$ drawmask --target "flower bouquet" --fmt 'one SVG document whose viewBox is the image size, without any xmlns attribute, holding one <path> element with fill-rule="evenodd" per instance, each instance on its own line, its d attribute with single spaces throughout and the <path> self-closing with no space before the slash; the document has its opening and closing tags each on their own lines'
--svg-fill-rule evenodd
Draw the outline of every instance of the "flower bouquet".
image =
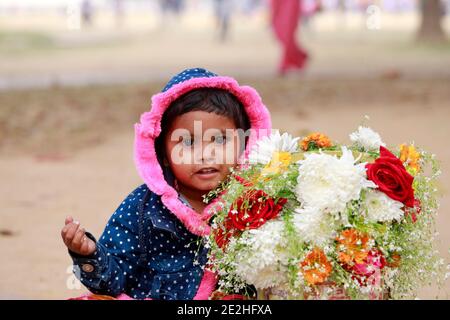
<svg viewBox="0 0 450 320">
<path fill-rule="evenodd" d="M 388 150 L 377 133 L 365 126 L 360 128 L 349 136 L 353 144 L 346 146 L 334 143 L 325 135 L 316 132 L 302 139 L 277 132 L 261 139 L 249 155 L 249 161 L 230 174 L 230 179 L 222 184 L 220 188 L 210 193 L 206 198 L 217 198 L 211 235 L 205 241 L 210 250 L 210 268 L 219 275 L 219 292 L 226 294 L 241 292 L 252 286 L 257 290 L 260 299 L 394 299 L 413 297 L 418 287 L 438 278 L 444 264 L 434 247 L 435 228 L 434 223 L 438 207 L 436 181 L 440 172 L 434 156 L 409 144 Z"/>
</svg>

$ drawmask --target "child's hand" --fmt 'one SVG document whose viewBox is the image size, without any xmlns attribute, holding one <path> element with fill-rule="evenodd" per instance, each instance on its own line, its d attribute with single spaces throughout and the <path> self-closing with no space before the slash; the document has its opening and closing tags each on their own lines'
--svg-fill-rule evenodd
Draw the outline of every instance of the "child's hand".
<svg viewBox="0 0 450 320">
<path fill-rule="evenodd" d="M 65 221 L 65 225 L 61 231 L 61 235 L 65 244 L 68 248 L 70 250 L 80 255 L 88 256 L 94 253 L 96 249 L 96 245 L 94 241 L 89 238 L 85 235 L 85 228 L 80 228 L 80 224 L 78 221 L 74 221 L 72 217 L 68 216 Z"/>
</svg>

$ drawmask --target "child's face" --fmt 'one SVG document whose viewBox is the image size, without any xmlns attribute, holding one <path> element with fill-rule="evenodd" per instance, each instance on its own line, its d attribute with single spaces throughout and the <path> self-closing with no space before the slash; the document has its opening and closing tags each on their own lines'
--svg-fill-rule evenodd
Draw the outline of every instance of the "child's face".
<svg viewBox="0 0 450 320">
<path fill-rule="evenodd" d="M 178 182 L 179 187 L 181 192 L 187 189 L 189 193 L 196 192 L 200 194 L 204 194 L 213 189 L 228 176 L 231 167 L 236 166 L 240 154 L 242 137 L 237 131 L 233 120 L 228 117 L 202 111 L 192 111 L 176 117 L 170 128 L 165 140 L 165 152 L 166 156 L 165 163 L 169 165 Z"/>
</svg>

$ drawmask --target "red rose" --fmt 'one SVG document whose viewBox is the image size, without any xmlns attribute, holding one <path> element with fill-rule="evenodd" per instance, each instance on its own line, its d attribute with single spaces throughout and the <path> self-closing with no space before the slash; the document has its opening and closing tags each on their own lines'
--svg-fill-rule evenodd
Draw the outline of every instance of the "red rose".
<svg viewBox="0 0 450 320">
<path fill-rule="evenodd" d="M 417 216 L 421 213 L 421 203 L 419 199 L 415 199 L 414 202 L 414 208 L 409 208 L 404 210 L 404 211 L 407 216 L 411 216 L 412 221 L 414 224 L 417 220 Z"/>
<path fill-rule="evenodd" d="M 287 199 L 283 198 L 278 199 L 277 203 L 262 190 L 244 192 L 244 195 L 237 199 L 236 204 L 233 204 L 228 214 L 228 217 L 233 228 L 243 231 L 247 229 L 255 229 L 260 227 L 268 220 L 275 218 L 281 210 Z"/>
<path fill-rule="evenodd" d="M 247 187 L 249 187 L 253 186 L 253 183 L 237 175 L 234 175 L 234 178 L 244 186 Z"/>
<path fill-rule="evenodd" d="M 214 234 L 214 238 L 216 243 L 219 247 L 223 249 L 227 246 L 229 241 L 231 237 L 237 234 L 238 232 L 237 230 L 233 229 L 228 218 L 227 217 L 224 223 L 224 229 L 219 227 L 218 229 L 215 229 Z"/>
<path fill-rule="evenodd" d="M 374 182 L 378 186 L 379 190 L 383 192 L 392 199 L 400 202 L 409 207 L 414 207 L 414 191 L 412 187 L 413 179 L 414 179 L 406 170 L 401 161 L 385 148 L 381 146 L 380 149 L 380 157 L 373 163 L 366 164 L 368 179 Z"/>
</svg>

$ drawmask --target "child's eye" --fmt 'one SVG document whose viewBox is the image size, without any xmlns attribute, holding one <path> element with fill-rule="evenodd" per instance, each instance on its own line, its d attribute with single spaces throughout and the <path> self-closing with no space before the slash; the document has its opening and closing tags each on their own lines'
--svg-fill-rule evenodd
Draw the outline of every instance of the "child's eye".
<svg viewBox="0 0 450 320">
<path fill-rule="evenodd" d="M 225 144 L 227 141 L 227 137 L 225 136 L 215 136 L 214 138 L 214 142 L 218 144 Z"/>
<path fill-rule="evenodd" d="M 187 147 L 191 147 L 193 145 L 194 141 L 191 137 L 184 137 L 182 141 L 182 144 Z"/>
</svg>

